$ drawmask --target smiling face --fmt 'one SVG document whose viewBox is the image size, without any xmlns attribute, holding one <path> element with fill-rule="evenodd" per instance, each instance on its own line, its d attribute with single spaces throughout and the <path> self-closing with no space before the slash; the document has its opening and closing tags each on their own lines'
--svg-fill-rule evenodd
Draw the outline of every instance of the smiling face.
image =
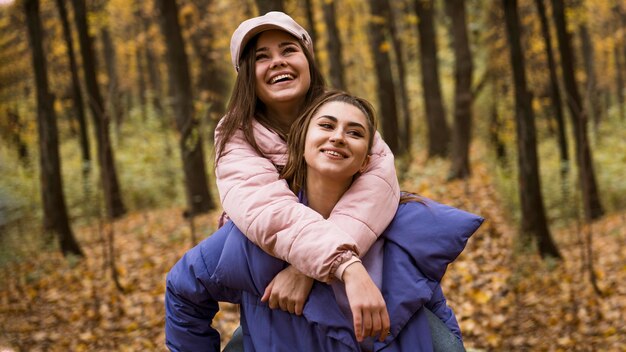
<svg viewBox="0 0 626 352">
<path fill-rule="evenodd" d="M 368 162 L 369 143 L 371 131 L 368 126 L 368 119 L 362 110 L 351 104 L 340 101 L 330 101 L 321 106 L 312 117 L 309 124 L 304 147 L 304 156 L 307 166 L 307 178 L 318 178 L 334 182 L 350 184 L 354 175 L 363 170 Z"/>
<path fill-rule="evenodd" d="M 308 61 L 298 40 L 286 32 L 279 30 L 268 30 L 259 34 L 255 50 L 255 69 L 256 93 L 259 99 L 270 109 L 274 109 L 282 103 L 302 104 L 311 84 L 311 79 Z"/>
</svg>

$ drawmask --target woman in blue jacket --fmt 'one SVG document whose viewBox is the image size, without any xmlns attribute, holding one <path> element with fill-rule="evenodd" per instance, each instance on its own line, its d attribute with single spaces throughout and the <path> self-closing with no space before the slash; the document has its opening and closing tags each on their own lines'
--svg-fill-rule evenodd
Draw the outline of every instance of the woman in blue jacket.
<svg viewBox="0 0 626 352">
<path fill-rule="evenodd" d="M 353 321 L 354 309 L 350 304 L 351 298 L 360 293 L 339 282 L 331 285 L 315 282 L 302 314 L 297 315 L 269 307 L 261 298 L 266 288 L 287 263 L 269 256 L 249 241 L 232 223 L 228 223 L 213 235 L 192 249 L 172 268 L 167 278 L 166 305 L 166 344 L 173 351 L 220 351 L 219 333 L 210 325 L 218 309 L 218 300 L 241 304 L 241 321 L 245 351 L 422 351 L 433 351 L 433 345 L 428 321 L 430 312 L 437 316 L 461 342 L 461 335 L 455 316 L 447 305 L 439 283 L 449 263 L 461 253 L 467 240 L 483 221 L 480 217 L 424 199 L 406 195 L 391 224 L 363 259 L 353 265 L 362 265 L 384 297 L 390 322 L 388 332 L 379 336 L 357 340 Z M 326 217 L 367 162 L 371 138 L 375 130 L 374 109 L 365 101 L 341 92 L 327 92 L 292 126 L 289 141 L 289 159 L 282 173 L 292 190 L 300 195 L 301 201 Z"/>
</svg>

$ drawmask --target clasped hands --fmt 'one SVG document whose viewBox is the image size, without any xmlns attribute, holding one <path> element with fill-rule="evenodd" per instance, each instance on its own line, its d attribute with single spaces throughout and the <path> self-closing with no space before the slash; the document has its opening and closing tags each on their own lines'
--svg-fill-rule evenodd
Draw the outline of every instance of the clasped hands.
<svg viewBox="0 0 626 352">
<path fill-rule="evenodd" d="M 345 285 L 346 293 L 352 314 L 355 334 L 358 341 L 362 341 L 366 336 L 379 336 L 379 340 L 383 341 L 389 333 L 390 321 L 385 302 L 381 293 L 372 280 L 362 263 L 356 262 L 346 268 L 342 278 Z M 279 308 L 292 314 L 301 315 L 306 301 L 311 290 L 314 280 L 298 271 L 295 267 L 290 265 L 275 276 L 265 290 L 261 302 L 267 302 L 271 309 Z"/>
</svg>

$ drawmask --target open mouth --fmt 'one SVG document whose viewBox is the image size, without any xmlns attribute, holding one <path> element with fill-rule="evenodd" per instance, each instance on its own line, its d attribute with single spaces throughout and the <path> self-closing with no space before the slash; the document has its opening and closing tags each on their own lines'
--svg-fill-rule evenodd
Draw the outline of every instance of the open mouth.
<svg viewBox="0 0 626 352">
<path fill-rule="evenodd" d="M 294 80 L 294 76 L 290 74 L 280 74 L 270 79 L 269 84 L 274 84 L 289 81 Z"/>
<path fill-rule="evenodd" d="M 334 150 L 330 150 L 322 149 L 321 152 L 328 155 L 339 158 L 347 158 L 347 155 L 344 154 Z"/>
</svg>

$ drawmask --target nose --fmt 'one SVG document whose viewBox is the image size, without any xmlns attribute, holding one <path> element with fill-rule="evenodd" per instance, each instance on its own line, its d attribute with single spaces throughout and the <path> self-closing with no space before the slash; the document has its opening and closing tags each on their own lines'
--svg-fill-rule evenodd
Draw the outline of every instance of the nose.
<svg viewBox="0 0 626 352">
<path fill-rule="evenodd" d="M 343 133 L 344 132 L 339 129 L 335 129 L 337 130 L 334 130 L 329 139 L 330 142 L 334 144 L 338 144 L 343 145 L 345 142 Z"/>
<path fill-rule="evenodd" d="M 281 67 L 282 65 L 282 67 L 286 66 L 286 62 L 284 58 L 285 57 L 279 56 L 281 55 L 277 55 L 272 58 L 272 61 L 270 65 L 270 68 Z"/>
</svg>

